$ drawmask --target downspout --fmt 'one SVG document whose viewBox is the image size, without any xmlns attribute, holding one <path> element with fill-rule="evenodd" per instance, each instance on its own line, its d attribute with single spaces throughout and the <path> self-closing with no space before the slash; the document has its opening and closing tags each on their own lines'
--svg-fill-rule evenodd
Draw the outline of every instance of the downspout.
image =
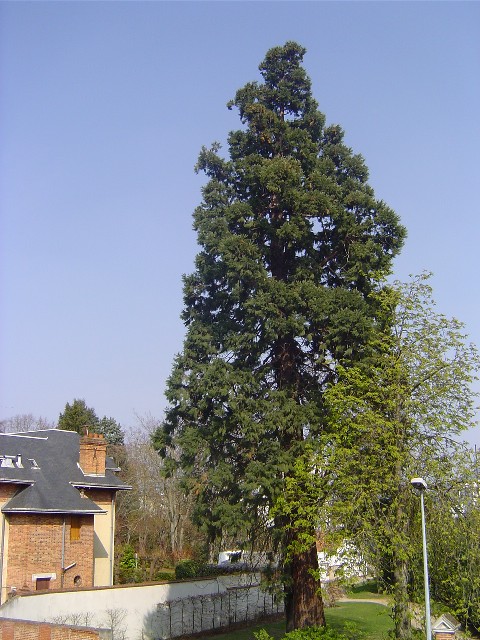
<svg viewBox="0 0 480 640">
<path fill-rule="evenodd" d="M 65 553 L 65 545 L 66 525 L 65 516 L 63 518 L 62 535 L 62 539 L 61 562 L 61 588 L 63 589 L 64 585 L 64 581 Z"/>
<path fill-rule="evenodd" d="M 111 505 L 111 514 L 110 537 L 110 586 L 113 586 L 114 560 L 114 545 L 115 523 L 115 494 L 116 493 L 112 492 Z"/>
</svg>

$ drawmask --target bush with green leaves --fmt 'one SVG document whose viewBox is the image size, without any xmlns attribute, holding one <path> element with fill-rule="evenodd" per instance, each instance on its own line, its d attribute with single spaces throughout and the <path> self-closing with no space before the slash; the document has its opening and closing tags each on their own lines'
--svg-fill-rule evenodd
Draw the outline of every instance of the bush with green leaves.
<svg viewBox="0 0 480 640">
<path fill-rule="evenodd" d="M 141 582 L 141 576 L 138 568 L 138 564 L 134 548 L 128 544 L 122 548 L 119 563 L 119 582 L 122 584 Z"/>
<path fill-rule="evenodd" d="M 164 571 L 160 571 L 155 574 L 155 581 L 168 581 L 173 580 L 177 577 L 173 573 Z"/>
<path fill-rule="evenodd" d="M 361 633 L 355 628 L 353 626 L 342 632 L 330 627 L 318 627 L 314 626 L 301 629 L 296 629 L 288 633 L 284 636 L 284 640 L 357 640 L 361 637 Z M 262 629 L 254 633 L 256 640 L 275 640 L 265 629 Z"/>
<path fill-rule="evenodd" d="M 228 575 L 234 573 L 247 572 L 252 571 L 252 567 L 244 563 L 223 564 L 223 565 L 201 563 L 193 560 L 184 560 L 179 562 L 175 568 L 175 578 L 178 579 L 204 578 L 211 577 L 215 577 L 221 575 Z"/>
<path fill-rule="evenodd" d="M 192 560 L 183 560 L 176 565 L 175 570 L 175 575 L 176 579 L 185 579 L 198 577 L 198 573 L 199 567 L 198 563 Z"/>
</svg>

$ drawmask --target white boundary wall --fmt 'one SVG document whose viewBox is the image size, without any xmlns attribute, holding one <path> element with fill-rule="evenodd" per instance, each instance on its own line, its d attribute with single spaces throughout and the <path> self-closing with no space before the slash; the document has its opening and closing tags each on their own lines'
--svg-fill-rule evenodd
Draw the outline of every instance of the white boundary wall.
<svg viewBox="0 0 480 640">
<path fill-rule="evenodd" d="M 214 579 L 200 579 L 187 582 L 182 581 L 148 585 L 110 587 L 56 592 L 37 592 L 25 595 L 19 595 L 8 601 L 0 609 L 0 617 L 41 621 L 65 622 L 91 626 L 114 627 L 114 640 L 161 640 L 180 635 L 198 632 L 257 617 L 263 613 L 275 613 L 284 607 L 274 602 L 274 598 L 260 590 L 258 574 L 218 576 Z"/>
</svg>

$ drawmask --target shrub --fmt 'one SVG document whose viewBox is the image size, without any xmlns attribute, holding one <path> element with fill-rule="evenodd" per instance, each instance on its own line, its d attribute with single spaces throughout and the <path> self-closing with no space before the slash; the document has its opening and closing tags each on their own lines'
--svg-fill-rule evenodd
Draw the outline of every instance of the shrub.
<svg viewBox="0 0 480 640">
<path fill-rule="evenodd" d="M 172 580 L 176 578 L 176 573 L 174 574 L 170 572 L 160 571 L 155 574 L 155 580 L 157 581 Z"/>
<path fill-rule="evenodd" d="M 220 565 L 214 564 L 205 564 L 190 560 L 183 560 L 176 565 L 175 570 L 175 579 L 187 579 L 205 577 L 215 577 L 221 575 L 228 575 L 234 573 L 252 571 L 252 567 L 244 563 L 224 564 Z"/>
<path fill-rule="evenodd" d="M 175 570 L 175 575 L 176 579 L 185 579 L 198 577 L 199 565 L 195 561 L 191 560 L 183 560 L 176 565 Z"/>
<path fill-rule="evenodd" d="M 137 567 L 137 561 L 133 547 L 127 544 L 123 548 L 120 556 L 119 565 L 119 582 L 123 584 L 141 582 L 141 573 Z"/>
<path fill-rule="evenodd" d="M 284 640 L 352 640 L 352 638 L 358 638 L 359 634 L 351 628 L 346 634 L 330 627 L 309 627 L 304 629 L 299 629 L 289 632 L 284 636 Z M 259 631 L 254 633 L 256 640 L 275 640 L 264 628 Z"/>
</svg>

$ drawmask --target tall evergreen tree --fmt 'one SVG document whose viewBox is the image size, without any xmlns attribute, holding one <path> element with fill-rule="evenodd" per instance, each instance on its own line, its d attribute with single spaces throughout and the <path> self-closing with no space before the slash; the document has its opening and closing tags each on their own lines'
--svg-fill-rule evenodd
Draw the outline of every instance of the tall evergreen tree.
<svg viewBox="0 0 480 640">
<path fill-rule="evenodd" d="M 394 211 L 374 196 L 363 159 L 344 144 L 340 126 L 325 126 L 325 119 L 311 93 L 311 83 L 301 64 L 306 50 L 292 41 L 270 50 L 259 68 L 264 81 L 245 84 L 228 106 L 237 108 L 244 128 L 229 133 L 229 158 L 221 158 L 219 144 L 201 150 L 197 168 L 210 178 L 203 189 L 203 201 L 193 214 L 200 247 L 194 274 L 184 278 L 184 319 L 187 329 L 183 352 L 176 358 L 167 388 L 168 409 L 163 427 L 154 437 L 160 451 L 175 443 L 182 449 L 181 463 L 194 484 L 198 498 L 197 515 L 212 539 L 227 532 L 250 530 L 252 539 L 262 521 L 269 525 L 269 516 L 304 450 L 324 430 L 323 399 L 324 386 L 335 377 L 336 362 L 348 363 L 362 357 L 373 326 L 368 294 L 375 288 L 403 243 L 404 232 Z M 285 588 L 288 629 L 324 624 L 323 606 L 315 574 L 318 567 L 314 530 L 303 531 L 285 512 L 275 517 L 275 535 L 286 560 Z"/>
<path fill-rule="evenodd" d="M 87 406 L 85 400 L 81 399 L 74 399 L 72 404 L 67 403 L 65 407 L 64 412 L 60 414 L 58 424 L 58 429 L 71 430 L 83 435 L 85 428 L 93 432 L 103 435 L 106 441 L 109 445 L 124 445 L 124 433 L 122 427 L 114 418 L 105 416 L 99 419 L 94 409 Z"/>
<path fill-rule="evenodd" d="M 95 431 L 105 437 L 106 442 L 110 445 L 124 445 L 124 433 L 121 426 L 114 418 L 105 416 L 99 420 L 95 426 Z"/>
</svg>

